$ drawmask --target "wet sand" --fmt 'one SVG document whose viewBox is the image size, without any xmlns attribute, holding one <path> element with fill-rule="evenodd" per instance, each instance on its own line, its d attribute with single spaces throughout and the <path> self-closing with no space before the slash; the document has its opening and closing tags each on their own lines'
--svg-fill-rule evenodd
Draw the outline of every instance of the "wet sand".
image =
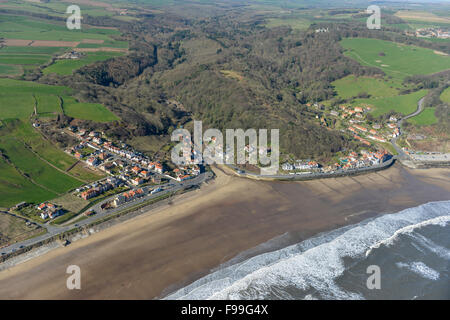
<svg viewBox="0 0 450 320">
<path fill-rule="evenodd" d="M 302 182 L 260 182 L 227 175 L 217 169 L 217 179 L 198 190 L 176 198 L 173 204 L 142 215 L 76 242 L 65 248 L 59 248 L 32 260 L 0 272 L 0 299 L 149 299 L 160 297 L 176 287 L 188 284 L 241 253 L 279 236 L 288 233 L 292 242 L 297 242 L 321 232 L 358 222 L 376 214 L 394 212 L 428 202 L 450 199 L 450 169 L 410 170 L 397 164 L 387 170 L 360 176 Z M 69 291 L 66 287 L 66 268 L 70 265 L 78 265 L 81 269 L 81 290 Z"/>
</svg>

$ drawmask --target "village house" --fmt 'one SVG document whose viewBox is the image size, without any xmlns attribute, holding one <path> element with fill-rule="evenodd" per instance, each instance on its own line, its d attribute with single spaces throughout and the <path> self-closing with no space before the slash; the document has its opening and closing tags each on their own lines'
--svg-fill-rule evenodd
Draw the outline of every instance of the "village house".
<svg viewBox="0 0 450 320">
<path fill-rule="evenodd" d="M 359 125 L 354 125 L 355 128 L 363 132 L 367 132 L 367 128 L 364 127 Z"/>
<path fill-rule="evenodd" d="M 99 191 L 97 189 L 93 188 L 88 190 L 82 193 L 81 196 L 84 200 L 88 200 L 95 197 L 99 194 Z"/>
<path fill-rule="evenodd" d="M 98 137 L 95 137 L 92 141 L 97 144 L 100 145 L 104 142 L 103 141 L 102 138 Z"/>
<path fill-rule="evenodd" d="M 393 129 L 397 127 L 398 126 L 394 123 L 390 123 L 386 125 L 391 129 Z"/>
<path fill-rule="evenodd" d="M 108 158 L 110 156 L 107 154 L 108 153 L 102 152 L 98 154 L 98 158 L 103 161 L 104 160 Z"/>
<path fill-rule="evenodd" d="M 134 186 L 138 186 L 144 183 L 144 180 L 141 178 L 136 178 L 131 180 L 131 184 L 136 185 Z"/>
<path fill-rule="evenodd" d="M 187 179 L 193 178 L 189 175 L 180 175 L 177 177 L 177 181 L 181 182 L 182 181 L 189 180 Z"/>
<path fill-rule="evenodd" d="M 136 166 L 132 168 L 131 171 L 135 174 L 140 174 L 138 173 L 142 170 L 138 167 Z"/>
<path fill-rule="evenodd" d="M 144 170 L 140 172 L 139 175 L 143 178 L 148 178 L 150 175 L 151 174 L 147 171 Z"/>
<path fill-rule="evenodd" d="M 162 174 L 164 170 L 163 169 L 163 165 L 159 163 L 156 163 L 155 166 L 155 171 L 161 174 Z"/>
<path fill-rule="evenodd" d="M 95 166 L 99 164 L 99 162 L 97 158 L 95 157 L 91 157 L 87 159 L 86 163 L 91 166 Z"/>
</svg>

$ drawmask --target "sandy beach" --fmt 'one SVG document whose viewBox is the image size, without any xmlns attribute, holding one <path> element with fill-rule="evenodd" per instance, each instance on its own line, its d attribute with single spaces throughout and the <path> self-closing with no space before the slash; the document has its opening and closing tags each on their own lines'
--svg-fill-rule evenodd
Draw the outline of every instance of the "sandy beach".
<svg viewBox="0 0 450 320">
<path fill-rule="evenodd" d="M 283 234 L 289 234 L 288 240 L 294 243 L 319 233 L 357 222 L 377 214 L 395 212 L 427 202 L 450 199 L 450 169 L 407 169 L 397 164 L 387 170 L 360 176 L 301 182 L 263 182 L 235 177 L 216 169 L 217 178 L 200 189 L 174 199 L 173 204 L 162 207 L 78 241 L 65 248 L 59 248 L 37 258 L 0 272 L 0 299 L 149 299 L 161 297 L 177 287 L 185 285 L 208 273 L 213 269 L 242 253 Z M 66 268 L 70 265 L 78 265 L 81 269 L 82 289 L 70 291 L 66 287 Z"/>
</svg>

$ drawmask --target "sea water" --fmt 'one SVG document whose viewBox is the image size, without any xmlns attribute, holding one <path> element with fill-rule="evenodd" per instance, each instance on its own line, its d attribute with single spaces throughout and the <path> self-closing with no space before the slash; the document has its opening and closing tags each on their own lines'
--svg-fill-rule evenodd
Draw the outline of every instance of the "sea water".
<svg viewBox="0 0 450 320">
<path fill-rule="evenodd" d="M 322 234 L 297 244 L 275 251 L 258 255 L 240 262 L 223 267 L 166 297 L 166 299 L 400 299 L 450 299 L 450 201 L 440 201 L 426 204 L 391 214 L 386 214 L 359 223 Z M 369 265 L 378 267 L 379 285 L 375 288 L 368 286 L 368 279 L 375 274 L 368 272 Z"/>
</svg>

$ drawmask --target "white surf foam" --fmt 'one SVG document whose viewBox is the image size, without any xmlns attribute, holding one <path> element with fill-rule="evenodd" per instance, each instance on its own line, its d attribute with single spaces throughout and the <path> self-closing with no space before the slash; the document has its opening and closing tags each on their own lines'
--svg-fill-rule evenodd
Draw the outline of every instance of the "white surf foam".
<svg viewBox="0 0 450 320">
<path fill-rule="evenodd" d="M 388 246 L 392 245 L 401 235 L 410 234 L 414 231 L 428 225 L 436 225 L 445 226 L 450 220 L 450 215 L 445 215 L 447 216 L 442 216 L 423 221 L 413 225 L 409 225 L 394 232 L 394 234 L 388 238 L 382 240 L 371 246 L 366 252 L 366 256 L 370 255 L 373 250 L 378 248 L 383 245 Z"/>
<path fill-rule="evenodd" d="M 413 272 L 426 279 L 433 280 L 435 281 L 439 279 L 440 275 L 437 271 L 431 268 L 422 262 L 405 263 L 400 262 L 395 264 L 400 268 L 405 268 Z"/>
<path fill-rule="evenodd" d="M 388 214 L 350 226 L 326 233 L 290 247 L 253 257 L 245 261 L 216 271 L 167 297 L 167 299 L 264 299 L 276 297 L 286 299 L 295 298 L 285 291 L 274 293 L 273 288 L 292 288 L 296 290 L 312 291 L 315 297 L 326 299 L 364 299 L 360 294 L 345 291 L 336 284 L 335 280 L 344 273 L 345 269 L 343 258 L 363 259 L 370 248 L 374 248 L 382 243 L 387 244 L 402 232 L 407 232 L 428 224 L 440 224 L 447 223 L 450 212 L 450 201 L 428 203 L 418 207 L 407 209 L 395 214 Z M 434 273 L 420 265 L 415 264 L 415 270 L 426 270 L 431 277 Z M 312 295 L 306 295 L 307 300 Z"/>
</svg>

